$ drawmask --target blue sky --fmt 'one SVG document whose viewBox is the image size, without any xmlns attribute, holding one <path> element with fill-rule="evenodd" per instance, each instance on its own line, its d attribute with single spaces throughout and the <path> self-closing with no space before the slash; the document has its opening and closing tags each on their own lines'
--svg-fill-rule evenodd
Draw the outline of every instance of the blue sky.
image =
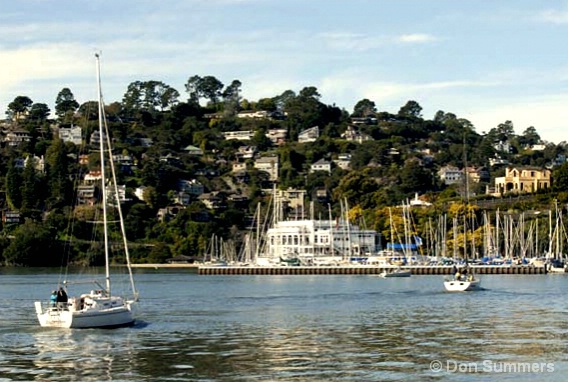
<svg viewBox="0 0 568 382">
<path fill-rule="evenodd" d="M 422 105 L 424 118 L 432 119 L 437 110 L 453 113 L 472 122 L 480 134 L 508 120 L 513 122 L 517 135 L 532 125 L 545 141 L 557 143 L 568 140 L 564 132 L 568 123 L 568 56 L 565 51 L 565 41 L 568 36 L 568 1 L 512 0 L 194 0 L 120 0 L 112 2 L 101 0 L 19 0 L 4 3 L 0 19 L 0 112 L 3 117 L 7 104 L 17 96 L 24 95 L 53 109 L 54 101 L 61 88 L 69 87 L 79 103 L 95 99 L 95 80 L 94 51 L 102 51 L 103 91 L 106 103 L 119 101 L 132 81 L 159 80 L 175 88 L 186 98 L 185 84 L 192 75 L 213 75 L 227 85 L 234 79 L 242 81 L 243 97 L 251 100 L 278 95 L 289 89 L 297 92 L 306 86 L 316 86 L 325 104 L 334 104 L 351 112 L 356 102 L 364 98 L 374 101 L 380 111 L 395 112 L 410 99 Z"/>
</svg>

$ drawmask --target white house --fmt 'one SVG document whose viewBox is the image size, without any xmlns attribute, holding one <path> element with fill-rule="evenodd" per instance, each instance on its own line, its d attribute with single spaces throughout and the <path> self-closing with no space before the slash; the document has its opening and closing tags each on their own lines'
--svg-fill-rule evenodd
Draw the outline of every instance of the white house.
<svg viewBox="0 0 568 382">
<path fill-rule="evenodd" d="M 447 185 L 454 184 L 462 182 L 463 176 L 463 171 L 453 166 L 443 166 L 438 172 L 440 179 Z"/>
<path fill-rule="evenodd" d="M 76 145 L 81 145 L 82 141 L 82 128 L 79 126 L 72 126 L 69 128 L 59 128 L 59 137 L 62 141 L 66 142 L 70 142 Z"/>
<path fill-rule="evenodd" d="M 310 172 L 312 173 L 316 171 L 324 171 L 330 173 L 331 173 L 331 162 L 323 159 L 321 159 L 311 165 Z"/>
<path fill-rule="evenodd" d="M 225 139 L 228 140 L 233 140 L 231 139 L 240 140 L 251 140 L 254 135 L 254 131 L 252 130 L 246 130 L 244 131 L 234 131 L 224 132 L 222 133 Z"/>
<path fill-rule="evenodd" d="M 318 125 L 313 127 L 305 130 L 299 133 L 298 138 L 298 142 L 302 143 L 315 142 L 319 136 L 319 129 Z"/>
</svg>

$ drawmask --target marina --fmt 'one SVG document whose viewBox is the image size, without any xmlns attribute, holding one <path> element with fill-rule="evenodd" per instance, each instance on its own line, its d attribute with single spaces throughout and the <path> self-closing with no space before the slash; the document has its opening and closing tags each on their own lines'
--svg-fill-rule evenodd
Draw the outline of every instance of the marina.
<svg viewBox="0 0 568 382">
<path fill-rule="evenodd" d="M 197 269 L 199 275 L 378 275 L 385 271 L 392 270 L 392 267 L 384 266 L 357 266 L 278 266 L 272 267 L 250 266 L 198 266 Z M 542 275 L 547 273 L 547 268 L 543 266 L 474 266 L 476 274 L 511 275 Z M 412 275 L 451 275 L 453 266 L 408 266 L 400 268 L 411 271 Z"/>
</svg>

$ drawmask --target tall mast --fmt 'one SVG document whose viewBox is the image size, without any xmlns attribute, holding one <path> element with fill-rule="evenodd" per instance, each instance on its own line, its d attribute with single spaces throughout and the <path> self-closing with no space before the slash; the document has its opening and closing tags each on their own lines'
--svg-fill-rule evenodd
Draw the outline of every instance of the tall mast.
<svg viewBox="0 0 568 382">
<path fill-rule="evenodd" d="M 105 268 L 106 290 L 109 295 L 111 295 L 110 275 L 109 258 L 108 227 L 107 229 L 107 200 L 106 185 L 105 162 L 104 148 L 103 129 L 103 112 L 104 114 L 101 89 L 100 66 L 100 58 L 98 53 L 95 54 L 96 60 L 97 95 L 98 107 L 99 139 L 101 174 L 102 201 L 103 209 L 104 248 L 105 260 Z"/>
</svg>

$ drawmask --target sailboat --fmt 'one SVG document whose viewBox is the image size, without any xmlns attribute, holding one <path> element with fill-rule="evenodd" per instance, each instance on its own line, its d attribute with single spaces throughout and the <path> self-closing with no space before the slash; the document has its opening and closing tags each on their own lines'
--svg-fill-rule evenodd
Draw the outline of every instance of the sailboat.
<svg viewBox="0 0 568 382">
<path fill-rule="evenodd" d="M 396 267 L 396 268 L 388 270 L 385 270 L 379 274 L 379 276 L 384 278 L 399 277 L 410 277 L 411 275 L 411 271 L 409 270 L 405 270 L 400 267 Z"/>
<path fill-rule="evenodd" d="M 138 300 L 138 294 L 136 290 L 132 273 L 121 208 L 114 166 L 112 162 L 112 154 L 110 144 L 110 137 L 106 129 L 104 106 L 102 99 L 100 72 L 100 56 L 96 54 L 96 65 L 100 147 L 101 175 L 103 235 L 105 264 L 105 282 L 91 281 L 96 285 L 95 289 L 74 297 L 67 297 L 67 282 L 65 281 L 56 296 L 56 291 L 52 296 L 52 301 L 46 304 L 39 301 L 34 302 L 38 320 L 42 327 L 77 328 L 112 328 L 133 325 L 135 321 L 133 311 L 133 306 Z M 110 200 L 114 200 L 113 204 L 117 209 L 125 255 L 132 293 L 132 297 L 128 298 L 112 294 L 109 260 L 110 248 L 107 211 L 111 208 L 107 205 Z M 108 184 L 105 168 L 107 158 L 111 172 Z"/>
<path fill-rule="evenodd" d="M 464 244 L 465 266 L 460 269 L 456 268 L 454 274 L 444 279 L 444 286 L 447 291 L 452 292 L 459 292 L 477 290 L 481 289 L 481 280 L 474 272 L 473 268 L 469 266 L 467 244 L 467 228 L 465 216 L 464 217 Z M 465 147 L 465 135 L 464 137 L 464 166 L 465 188 L 466 206 L 469 206 L 469 186 L 467 170 L 467 159 Z M 457 243 L 456 237 L 457 235 L 456 226 L 456 220 L 454 220 L 454 239 Z M 473 222 L 471 225 L 471 230 L 473 233 Z M 473 244 L 472 246 L 472 253 L 473 251 Z M 466 214 L 468 211 L 466 208 Z"/>
</svg>

